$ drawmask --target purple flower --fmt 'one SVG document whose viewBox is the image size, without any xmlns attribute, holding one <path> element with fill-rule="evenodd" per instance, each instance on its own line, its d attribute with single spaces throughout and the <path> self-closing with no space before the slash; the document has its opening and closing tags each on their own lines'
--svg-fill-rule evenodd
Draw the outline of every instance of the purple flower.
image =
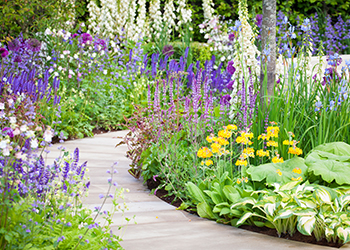
<svg viewBox="0 0 350 250">
<path fill-rule="evenodd" d="M 72 226 L 72 225 L 69 221 L 66 225 L 69 227 Z"/>
<path fill-rule="evenodd" d="M 15 40 L 10 41 L 8 44 L 9 51 L 10 50 L 16 52 L 20 49 L 20 46 L 19 41 L 14 39 Z"/>
<path fill-rule="evenodd" d="M 260 28 L 262 24 L 263 15 L 261 14 L 257 14 L 256 16 L 256 20 L 255 24 Z"/>
<path fill-rule="evenodd" d="M 66 238 L 63 236 L 59 237 L 58 236 L 57 242 L 60 242 L 64 240 Z"/>
<path fill-rule="evenodd" d="M 78 36 L 77 32 L 76 34 L 75 32 L 73 35 L 72 33 L 72 38 L 74 38 Z"/>
<path fill-rule="evenodd" d="M 83 33 L 81 36 L 82 42 L 84 44 L 88 42 L 88 41 L 91 42 L 92 40 L 92 36 L 91 35 L 87 33 Z"/>
<path fill-rule="evenodd" d="M 174 51 L 173 46 L 168 44 L 169 45 L 165 45 L 162 50 L 163 55 L 166 55 L 164 56 L 168 55 L 168 57 L 172 56 L 174 53 Z"/>
<path fill-rule="evenodd" d="M 224 105 L 229 105 L 230 103 L 231 97 L 228 93 L 227 95 L 223 95 L 221 98 L 220 103 Z"/>
<path fill-rule="evenodd" d="M 103 194 L 99 194 L 99 198 L 101 199 L 105 197 L 104 196 Z"/>
<path fill-rule="evenodd" d="M 9 127 L 6 127 L 2 129 L 2 132 L 6 135 L 7 135 L 11 138 L 15 137 L 14 136 L 13 131 L 13 129 Z"/>
<path fill-rule="evenodd" d="M 101 39 L 97 39 L 94 43 L 95 48 L 97 49 L 97 46 L 100 46 L 100 49 L 105 50 L 106 50 L 107 46 L 105 40 Z"/>
<path fill-rule="evenodd" d="M 235 34 L 234 33 L 230 33 L 229 36 L 229 41 L 232 41 L 230 42 L 234 41 L 235 37 Z"/>
<path fill-rule="evenodd" d="M 236 70 L 234 66 L 233 67 L 234 62 L 233 61 L 229 61 L 226 69 L 232 76 L 234 74 Z"/>
<path fill-rule="evenodd" d="M 22 59 L 20 55 L 16 55 L 14 59 L 14 62 L 18 63 L 22 62 Z"/>
<path fill-rule="evenodd" d="M 230 90 L 233 90 L 234 79 L 233 81 L 229 81 L 226 87 Z"/>
<path fill-rule="evenodd" d="M 10 53 L 7 51 L 8 50 L 3 47 L 1 48 L 0 49 L 0 53 L 2 58 L 8 57 L 6 56 Z"/>
<path fill-rule="evenodd" d="M 33 52 L 39 52 L 41 48 L 41 44 L 37 39 L 33 38 L 32 38 L 28 40 L 29 49 Z"/>
</svg>

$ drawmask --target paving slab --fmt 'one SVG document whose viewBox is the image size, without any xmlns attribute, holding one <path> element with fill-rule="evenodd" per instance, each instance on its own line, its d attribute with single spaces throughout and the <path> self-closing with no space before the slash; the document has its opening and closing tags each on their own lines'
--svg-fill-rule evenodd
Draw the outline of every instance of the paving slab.
<svg viewBox="0 0 350 250">
<path fill-rule="evenodd" d="M 57 144 L 50 148 L 51 152 L 46 158 L 51 162 L 60 154 L 56 147 L 61 145 L 72 151 L 78 146 L 80 153 L 80 162 L 88 161 L 89 174 L 91 184 L 88 197 L 84 197 L 83 201 L 85 206 L 93 209 L 96 206 L 100 206 L 102 201 L 99 197 L 100 194 L 105 194 L 109 186 L 107 180 L 109 176 L 106 172 L 114 162 L 119 162 L 115 167 L 118 171 L 113 180 L 117 182 L 119 187 L 127 188 L 130 192 L 125 192 L 125 202 L 128 208 L 123 215 L 119 210 L 113 217 L 113 224 L 112 229 L 115 234 L 122 232 L 122 240 L 121 245 L 127 250 L 214 250 L 218 249 L 263 250 L 303 249 L 318 250 L 335 249 L 328 247 L 308 244 L 264 235 L 225 225 L 218 224 L 212 221 L 181 211 L 159 199 L 147 189 L 142 180 L 135 179 L 127 172 L 131 161 L 125 157 L 127 149 L 125 145 L 116 148 L 115 145 L 121 141 L 120 137 L 126 136 L 127 131 L 118 131 L 99 135 L 89 138 L 68 141 L 62 144 Z M 107 199 L 103 210 L 109 210 L 112 206 L 111 199 Z M 131 219 L 124 231 L 120 231 L 119 226 L 127 224 L 125 218 Z M 342 249 L 350 249 L 348 243 Z"/>
</svg>

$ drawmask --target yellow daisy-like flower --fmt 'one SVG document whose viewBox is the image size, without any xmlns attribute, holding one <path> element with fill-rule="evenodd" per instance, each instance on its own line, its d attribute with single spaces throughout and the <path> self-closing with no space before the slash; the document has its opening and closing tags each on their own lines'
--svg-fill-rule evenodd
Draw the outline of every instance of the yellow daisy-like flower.
<svg viewBox="0 0 350 250">
<path fill-rule="evenodd" d="M 230 138 L 231 136 L 231 132 L 227 130 L 221 130 L 218 132 L 218 136 L 224 138 Z"/>
<path fill-rule="evenodd" d="M 293 169 L 292 172 L 297 174 L 301 174 L 302 172 L 303 171 L 299 168 L 297 167 Z"/>
<path fill-rule="evenodd" d="M 269 156 L 269 151 L 265 151 L 261 149 L 259 150 L 257 150 L 256 155 L 260 157 Z"/>
<path fill-rule="evenodd" d="M 288 153 L 297 155 L 301 155 L 302 153 L 302 149 L 301 149 L 297 147 L 293 148 L 295 147 L 290 147 L 288 151 Z"/>
<path fill-rule="evenodd" d="M 211 143 L 212 152 L 214 153 L 218 153 L 220 148 L 221 148 L 221 145 L 217 143 L 213 143 L 212 145 Z"/>
<path fill-rule="evenodd" d="M 267 144 L 267 146 L 278 147 L 278 142 L 274 141 L 268 141 Z"/>
<path fill-rule="evenodd" d="M 277 168 L 276 173 L 280 176 L 282 176 L 282 173 L 279 168 L 278 170 Z"/>
<path fill-rule="evenodd" d="M 200 158 L 208 158 L 212 156 L 213 155 L 209 148 L 205 147 L 202 147 L 202 148 L 198 150 L 197 155 Z"/>
<path fill-rule="evenodd" d="M 283 163 L 284 162 L 283 158 L 279 158 L 276 156 L 272 158 L 272 163 Z"/>
<path fill-rule="evenodd" d="M 247 166 L 247 161 L 245 160 L 237 160 L 235 164 L 237 166 Z"/>
<path fill-rule="evenodd" d="M 253 133 L 250 133 L 242 132 L 241 135 L 242 136 L 246 138 L 250 138 L 249 139 L 253 138 Z"/>
<path fill-rule="evenodd" d="M 229 143 L 227 140 L 221 137 L 220 137 L 218 141 L 219 144 L 222 145 L 228 145 Z"/>
<path fill-rule="evenodd" d="M 237 130 L 237 126 L 232 124 L 229 124 L 227 127 L 228 130 Z"/>
<path fill-rule="evenodd" d="M 213 161 L 211 160 L 206 160 L 205 162 L 205 166 L 206 165 L 208 166 L 213 165 Z"/>
</svg>

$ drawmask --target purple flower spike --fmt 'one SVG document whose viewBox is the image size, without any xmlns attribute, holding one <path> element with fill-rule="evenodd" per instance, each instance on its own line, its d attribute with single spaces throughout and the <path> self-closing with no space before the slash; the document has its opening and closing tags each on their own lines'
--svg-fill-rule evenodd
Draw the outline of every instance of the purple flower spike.
<svg viewBox="0 0 350 250">
<path fill-rule="evenodd" d="M 227 68 L 227 70 L 232 76 L 234 74 L 236 70 L 234 66 L 233 67 L 234 62 L 233 61 L 229 61 L 226 70 Z"/>
<path fill-rule="evenodd" d="M 257 14 L 256 16 L 256 20 L 255 24 L 260 28 L 262 24 L 263 15 L 261 14 Z"/>
<path fill-rule="evenodd" d="M 10 53 L 7 51 L 8 50 L 2 47 L 1 49 L 0 47 L 0 53 L 2 58 L 8 57 L 6 56 Z"/>
</svg>

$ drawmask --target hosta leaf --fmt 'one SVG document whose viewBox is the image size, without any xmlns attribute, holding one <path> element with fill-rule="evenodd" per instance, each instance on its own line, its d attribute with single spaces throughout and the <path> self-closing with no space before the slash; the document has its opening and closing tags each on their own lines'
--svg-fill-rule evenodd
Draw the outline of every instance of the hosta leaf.
<svg viewBox="0 0 350 250">
<path fill-rule="evenodd" d="M 298 220 L 297 228 L 299 232 L 305 235 L 311 235 L 311 234 L 315 227 L 315 224 L 316 220 L 315 216 L 300 216 L 299 215 Z"/>
<path fill-rule="evenodd" d="M 276 208 L 276 203 L 268 203 L 264 205 L 264 209 L 267 214 L 271 216 L 273 216 L 274 213 Z"/>
<path fill-rule="evenodd" d="M 219 193 L 218 193 L 214 191 L 204 190 L 204 194 L 205 193 L 209 196 L 210 196 L 212 200 L 215 204 L 219 204 L 223 202 L 224 201 Z"/>
<path fill-rule="evenodd" d="M 276 216 L 275 218 L 274 216 L 274 221 L 278 220 L 279 219 L 286 219 L 290 217 L 294 214 L 294 209 L 292 208 L 285 208 L 287 209 L 280 210 Z"/>
<path fill-rule="evenodd" d="M 308 172 L 313 172 L 314 175 L 319 176 L 325 181 L 329 183 L 333 181 L 340 185 L 346 184 L 350 184 L 350 175 L 347 174 L 350 172 L 350 145 L 342 142 L 336 142 L 332 143 L 329 143 L 318 146 L 312 150 L 306 158 L 305 163 L 309 168 Z"/>
<path fill-rule="evenodd" d="M 350 227 L 345 228 L 345 229 L 341 227 L 339 227 L 338 229 L 337 227 L 336 233 L 337 231 L 337 236 L 342 240 L 344 244 L 350 241 Z"/>
<path fill-rule="evenodd" d="M 329 204 L 332 203 L 332 197 L 330 192 L 324 188 L 320 187 L 319 187 L 315 190 L 314 194 L 317 200 L 320 202 Z"/>
<path fill-rule="evenodd" d="M 253 181 L 261 181 L 266 180 L 266 184 L 280 183 L 284 183 L 291 182 L 292 178 L 296 178 L 300 177 L 305 180 L 305 175 L 307 171 L 307 167 L 304 162 L 304 159 L 299 157 L 295 157 L 282 163 L 270 163 L 257 166 L 251 166 L 247 171 Z M 301 174 L 294 173 L 293 170 L 297 167 L 302 171 Z"/>
<path fill-rule="evenodd" d="M 249 212 L 245 214 L 244 215 L 244 216 L 239 219 L 236 224 L 238 226 L 242 224 L 249 218 L 254 215 L 253 213 Z"/>
<path fill-rule="evenodd" d="M 231 209 L 235 208 L 235 207 L 243 205 L 244 207 L 246 204 L 250 204 L 254 205 L 258 202 L 253 198 L 251 197 L 248 197 L 244 198 L 239 202 L 236 203 L 231 206 Z"/>
<path fill-rule="evenodd" d="M 215 213 L 221 213 L 222 209 L 226 207 L 227 208 L 230 210 L 229 206 L 230 208 L 230 206 L 227 202 L 223 202 L 223 203 L 218 204 L 214 206 L 213 211 Z"/>
</svg>

